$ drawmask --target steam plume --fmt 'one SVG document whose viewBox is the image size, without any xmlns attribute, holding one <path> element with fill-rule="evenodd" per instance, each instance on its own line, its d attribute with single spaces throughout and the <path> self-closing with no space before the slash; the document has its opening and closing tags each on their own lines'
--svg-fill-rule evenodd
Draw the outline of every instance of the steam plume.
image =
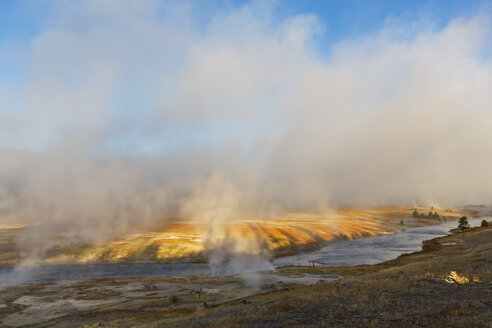
<svg viewBox="0 0 492 328">
<path fill-rule="evenodd" d="M 159 1 L 58 1 L 44 29 L 23 49 L 17 63 L 22 82 L 0 85 L 0 188 L 0 223 L 21 219 L 35 228 L 28 243 L 42 245 L 59 229 L 72 231 L 83 240 L 106 238 L 157 219 L 188 217 L 207 227 L 204 239 L 214 247 L 226 244 L 227 228 L 233 219 L 247 215 L 276 213 L 296 209 L 317 209 L 339 204 L 420 203 L 459 204 L 469 202 L 489 202 L 492 185 L 492 67 L 489 17 L 484 15 L 456 19 L 439 29 L 424 23 L 393 20 L 378 32 L 333 44 L 326 52 L 317 44 L 324 25 L 315 15 L 299 15 L 278 19 L 274 3 L 259 1 L 199 15 L 199 3 L 163 3 Z M 233 248 L 242 253 L 240 242 Z"/>
</svg>

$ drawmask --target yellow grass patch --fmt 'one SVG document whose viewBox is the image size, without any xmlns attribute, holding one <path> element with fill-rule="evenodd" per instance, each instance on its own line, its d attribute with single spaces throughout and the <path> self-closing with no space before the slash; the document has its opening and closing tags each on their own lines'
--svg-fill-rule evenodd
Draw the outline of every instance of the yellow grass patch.
<svg viewBox="0 0 492 328">
<path fill-rule="evenodd" d="M 292 254 L 300 250 L 320 248 L 326 243 L 334 240 L 359 238 L 394 232 L 403 229 L 399 221 L 404 220 L 405 228 L 434 224 L 440 221 L 412 217 L 413 207 L 407 206 L 383 206 L 375 208 L 341 208 L 337 211 L 327 213 L 301 212 L 288 213 L 275 217 L 244 218 L 232 221 L 224 230 L 229 239 L 236 240 L 243 246 L 248 244 L 255 245 L 249 252 L 266 251 L 275 256 Z M 50 253 L 44 262 L 51 263 L 142 262 L 175 262 L 182 258 L 186 261 L 201 260 L 206 250 L 202 236 L 206 232 L 199 230 L 205 228 L 188 221 L 167 222 L 163 221 L 162 225 L 153 224 L 152 230 L 124 236 L 120 239 L 105 243 L 79 246 Z M 441 216 L 445 215 L 448 219 L 457 218 L 463 215 L 471 216 L 469 212 L 456 209 L 450 211 L 438 210 Z M 4 255 L 11 251 L 13 241 L 9 241 L 9 245 L 0 244 L 0 250 L 4 249 Z M 6 263 L 19 260 L 18 256 L 11 254 L 7 259 L 0 258 Z M 419 213 L 428 213 L 432 208 L 418 208 Z"/>
</svg>

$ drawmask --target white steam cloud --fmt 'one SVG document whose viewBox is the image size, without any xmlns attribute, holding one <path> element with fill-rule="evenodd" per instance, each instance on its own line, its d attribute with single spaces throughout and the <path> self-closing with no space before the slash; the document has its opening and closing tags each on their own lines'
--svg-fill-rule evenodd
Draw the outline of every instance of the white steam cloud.
<svg viewBox="0 0 492 328">
<path fill-rule="evenodd" d="M 226 230 L 231 221 L 240 216 L 298 209 L 316 209 L 338 204 L 419 203 L 459 204 L 469 202 L 489 203 L 492 190 L 492 87 L 491 26 L 487 15 L 456 19 L 439 29 L 420 22 L 393 21 L 376 33 L 338 42 L 324 52 L 318 43 L 324 23 L 313 15 L 300 15 L 279 19 L 271 2 L 260 1 L 222 10 L 202 10 L 198 2 L 108 1 L 57 1 L 45 27 L 22 51 L 18 65 L 24 68 L 16 82 L 0 84 L 0 185 L 0 222 L 20 219 L 36 226 L 40 246 L 58 229 L 72 229 L 81 239 L 105 238 L 109 232 L 117 234 L 157 218 L 190 217 L 209 227 L 205 239 L 215 250 L 229 244 Z M 242 253 L 240 242 L 234 242 L 233 249 Z M 8 44 L 2 44 L 2 51 L 9 51 Z"/>
</svg>

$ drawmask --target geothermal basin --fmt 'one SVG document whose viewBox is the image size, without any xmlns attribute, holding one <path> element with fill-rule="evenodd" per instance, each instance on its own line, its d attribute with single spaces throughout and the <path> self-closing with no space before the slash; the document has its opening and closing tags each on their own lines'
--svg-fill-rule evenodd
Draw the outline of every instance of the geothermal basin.
<svg viewBox="0 0 492 328">
<path fill-rule="evenodd" d="M 276 267 L 294 265 L 341 266 L 349 266 L 365 264 L 374 264 L 393 259 L 402 254 L 422 250 L 422 241 L 450 234 L 449 230 L 457 227 L 457 220 L 450 220 L 441 224 L 407 229 L 391 234 L 347 240 L 330 242 L 324 247 L 316 251 L 300 253 L 295 255 L 276 258 L 271 263 Z M 150 263 L 115 263 L 113 264 L 70 264 L 27 266 L 6 266 L 0 267 L 0 288 L 12 285 L 60 281 L 79 281 L 97 279 L 166 276 L 207 276 L 240 274 L 228 266 L 211 268 L 208 263 L 178 263 L 172 264 Z M 470 226 L 480 226 L 481 219 L 469 219 Z M 263 265 L 252 269 L 260 272 L 270 268 Z"/>
</svg>

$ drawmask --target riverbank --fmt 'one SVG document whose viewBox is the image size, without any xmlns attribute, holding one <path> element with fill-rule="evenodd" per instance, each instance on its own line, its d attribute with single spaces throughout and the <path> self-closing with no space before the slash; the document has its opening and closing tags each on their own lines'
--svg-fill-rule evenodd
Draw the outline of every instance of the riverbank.
<svg viewBox="0 0 492 328">
<path fill-rule="evenodd" d="M 309 286 L 296 286 L 288 290 L 249 297 L 247 306 L 232 302 L 222 305 L 215 310 L 199 312 L 168 325 L 174 327 L 212 326 L 240 326 L 244 327 L 263 325 L 274 327 L 294 326 L 298 327 L 317 326 L 362 327 L 491 327 L 492 317 L 492 221 L 488 228 L 474 228 L 448 236 L 433 239 L 426 242 L 422 251 L 403 255 L 394 260 L 374 265 L 339 267 L 287 267 L 278 269 L 283 274 L 293 275 L 300 274 L 338 274 L 346 277 L 341 280 Z M 443 281 L 452 271 L 457 271 L 460 275 L 468 277 L 470 281 L 467 285 L 451 285 Z"/>
<path fill-rule="evenodd" d="M 335 266 L 349 266 L 379 263 L 394 259 L 403 254 L 421 250 L 424 241 L 449 234 L 449 230 L 457 227 L 457 222 L 449 220 L 441 224 L 407 229 L 393 234 L 331 242 L 317 251 L 298 253 L 294 255 L 277 258 L 271 262 L 265 261 L 260 257 L 256 256 L 250 258 L 243 256 L 232 260 L 241 261 L 235 264 L 231 261 L 226 263 L 211 265 L 207 263 L 130 263 L 66 264 L 25 266 L 8 266 L 0 267 L 0 288 L 31 283 L 41 283 L 63 281 L 83 281 L 97 279 L 146 277 L 165 276 L 170 277 L 193 276 L 222 276 L 243 273 L 252 284 L 257 284 L 258 278 L 248 279 L 250 275 L 257 276 L 257 272 L 274 269 L 273 267 L 298 265 Z M 482 219 L 469 219 L 471 226 L 479 226 Z"/>
<path fill-rule="evenodd" d="M 97 280 L 74 283 L 50 283 L 8 288 L 0 292 L 0 318 L 2 325 L 16 327 L 31 325 L 38 327 L 64 327 L 69 326 L 92 327 L 104 326 L 111 327 L 206 327 L 265 326 L 274 327 L 297 326 L 384 327 L 388 326 L 411 327 L 419 326 L 446 327 L 489 327 L 492 319 L 492 221 L 489 228 L 474 228 L 448 236 L 433 239 L 424 243 L 424 249 L 380 264 L 338 267 L 280 267 L 277 273 L 268 273 L 261 290 L 251 289 L 236 277 L 163 277 Z M 459 286 L 449 285 L 442 280 L 454 270 L 470 279 L 469 284 Z"/>
</svg>

